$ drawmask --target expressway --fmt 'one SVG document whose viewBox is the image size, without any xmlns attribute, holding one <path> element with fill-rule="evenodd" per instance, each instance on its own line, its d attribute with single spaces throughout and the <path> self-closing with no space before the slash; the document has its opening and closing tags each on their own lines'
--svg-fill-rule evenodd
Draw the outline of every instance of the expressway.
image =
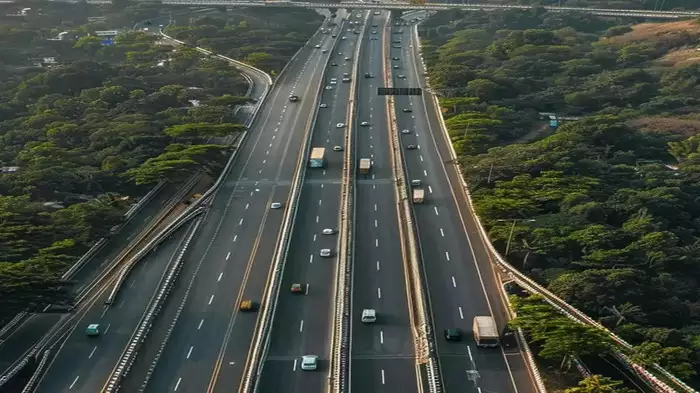
<svg viewBox="0 0 700 393">
<path fill-rule="evenodd" d="M 63 343 L 39 383 L 35 393 L 55 393 L 72 391 L 87 392 L 99 392 L 125 347 L 141 317 L 158 288 L 158 284 L 171 260 L 176 257 L 181 241 L 185 238 L 186 230 L 180 229 L 158 247 L 158 251 L 149 253 L 136 266 L 124 283 L 124 292 L 111 307 L 104 307 L 104 301 L 109 295 L 110 286 L 97 297 L 85 314 L 78 318 L 67 339 Z M 98 338 L 86 336 L 85 329 L 92 322 L 100 325 L 101 334 Z"/>
<path fill-rule="evenodd" d="M 459 179 L 449 176 L 443 162 L 448 158 L 446 141 L 442 136 L 437 114 L 431 105 L 426 105 L 422 96 L 397 96 L 395 102 L 399 130 L 407 129 L 411 134 L 401 134 L 402 144 L 416 144 L 417 150 L 405 150 L 407 179 L 420 179 L 426 192 L 424 204 L 413 204 L 429 296 L 442 376 L 447 392 L 463 391 L 465 386 L 476 393 L 477 387 L 484 391 L 504 393 L 511 392 L 528 392 L 534 389 L 522 355 L 517 349 L 477 349 L 471 334 L 473 317 L 479 315 L 494 315 L 500 328 L 504 327 L 505 310 L 500 298 L 495 276 L 482 242 L 473 226 L 467 228 L 459 217 L 463 211 L 458 206 L 453 187 L 460 187 Z M 425 86 L 417 55 L 418 43 L 413 42 L 412 27 L 394 27 L 392 36 L 401 38 L 400 48 L 391 47 L 390 57 L 400 59 L 391 63 L 399 69 L 392 69 L 394 87 L 412 87 Z M 446 328 L 459 328 L 463 333 L 461 342 L 447 342 L 442 334 Z M 413 110 L 407 114 L 404 109 Z"/>
<path fill-rule="evenodd" d="M 356 138 L 357 142 L 356 159 L 370 158 L 373 163 L 371 174 L 367 175 L 358 174 L 356 185 L 355 223 L 356 235 L 354 248 L 351 347 L 351 386 L 353 390 L 363 392 L 377 392 L 398 391 L 408 393 L 417 391 L 412 330 L 410 324 L 405 273 L 399 228 L 395 180 L 392 169 L 393 165 L 389 126 L 386 108 L 386 98 L 377 95 L 377 87 L 383 86 L 383 42 L 388 20 L 388 11 L 371 17 L 361 52 L 358 86 L 357 122 L 366 121 L 370 124 L 366 127 L 357 127 Z M 361 324 L 362 309 L 375 309 L 377 313 L 377 322 L 373 324 Z M 364 78 L 365 73 L 370 73 L 371 78 Z"/>
<path fill-rule="evenodd" d="M 304 138 L 313 108 L 313 97 L 320 82 L 320 75 L 329 55 L 313 47 L 318 44 L 329 48 L 333 42 L 330 35 L 316 34 L 289 65 L 263 105 L 260 115 L 251 129 L 249 139 L 240 149 L 239 155 L 210 205 L 206 220 L 192 245 L 180 279 L 153 330 L 152 339 L 143 347 L 131 374 L 124 383 L 125 391 L 138 391 L 179 307 L 183 307 L 179 318 L 147 386 L 148 392 L 228 392 L 239 384 L 257 319 L 257 313 L 238 313 L 241 300 L 252 300 L 259 304 L 268 276 L 274 247 L 276 243 L 298 158 L 304 145 Z M 282 203 L 282 209 L 270 209 L 272 202 Z M 298 95 L 301 101 L 289 102 L 289 95 Z"/>
<path fill-rule="evenodd" d="M 329 335 L 331 327 L 331 315 L 334 290 L 333 284 L 337 258 L 338 235 L 323 235 L 323 229 L 336 229 L 339 224 L 339 208 L 342 172 L 344 164 L 344 152 L 333 150 L 334 146 L 344 146 L 348 104 L 351 83 L 342 82 L 345 73 L 352 74 L 358 36 L 347 29 L 340 34 L 341 39 L 330 59 L 338 65 L 327 67 L 324 84 L 331 89 L 324 89 L 319 101 L 328 107 L 319 109 L 317 120 L 313 127 L 311 146 L 326 148 L 326 168 L 307 169 L 300 195 L 298 210 L 283 273 L 280 293 L 272 327 L 269 351 L 264 363 L 259 389 L 260 393 L 297 392 L 320 392 L 324 390 L 328 373 Z M 300 356 L 308 354 L 317 355 L 321 359 L 316 372 L 302 371 L 300 367 Z M 289 291 L 294 283 L 303 284 L 302 294 L 294 294 Z M 324 258 L 319 255 L 320 250 L 327 248 L 333 251 L 331 257 Z M 330 78 L 337 78 L 337 85 L 330 84 Z M 344 123 L 344 127 L 337 127 L 337 123 Z"/>
</svg>

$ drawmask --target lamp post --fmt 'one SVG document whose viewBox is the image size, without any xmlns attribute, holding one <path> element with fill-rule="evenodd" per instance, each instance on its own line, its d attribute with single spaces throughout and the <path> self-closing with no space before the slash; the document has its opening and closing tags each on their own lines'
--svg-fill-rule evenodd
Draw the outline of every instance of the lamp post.
<svg viewBox="0 0 700 393">
<path fill-rule="evenodd" d="M 506 258 L 509 252 L 510 244 L 513 236 L 516 223 L 520 221 L 521 222 L 534 222 L 537 220 L 533 219 L 512 219 L 512 226 L 511 227 L 508 238 L 504 255 Z M 502 222 L 506 222 L 511 221 L 510 219 L 499 219 L 495 221 Z"/>
</svg>

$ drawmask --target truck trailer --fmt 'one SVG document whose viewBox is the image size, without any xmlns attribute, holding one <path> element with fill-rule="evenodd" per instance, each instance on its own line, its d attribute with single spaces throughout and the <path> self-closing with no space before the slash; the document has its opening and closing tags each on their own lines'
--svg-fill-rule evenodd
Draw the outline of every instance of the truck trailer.
<svg viewBox="0 0 700 393">
<path fill-rule="evenodd" d="M 415 188 L 417 189 L 413 189 L 413 203 L 415 203 L 419 204 L 424 202 L 424 191 L 423 189 Z"/>
<path fill-rule="evenodd" d="M 473 322 L 473 335 L 477 346 L 482 347 L 498 347 L 500 341 L 497 327 L 494 318 L 490 316 L 475 316 Z"/>
<path fill-rule="evenodd" d="M 361 158 L 360 160 L 359 167 L 359 171 L 361 174 L 365 174 L 369 172 L 371 168 L 371 160 L 368 158 Z"/>
<path fill-rule="evenodd" d="M 313 148 L 310 156 L 309 163 L 310 168 L 325 168 L 325 148 L 317 147 L 318 148 Z"/>
</svg>

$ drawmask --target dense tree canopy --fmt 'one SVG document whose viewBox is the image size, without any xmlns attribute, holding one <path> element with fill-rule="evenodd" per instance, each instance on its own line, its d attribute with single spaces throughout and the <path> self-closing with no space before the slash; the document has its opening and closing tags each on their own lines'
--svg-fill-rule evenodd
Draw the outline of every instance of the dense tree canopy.
<svg viewBox="0 0 700 393">
<path fill-rule="evenodd" d="M 61 281 L 62 274 L 99 238 L 110 236 L 112 228 L 120 223 L 126 210 L 155 183 L 162 181 L 180 182 L 199 170 L 217 176 L 232 147 L 212 142 L 244 130 L 235 115 L 236 106 L 250 103 L 244 96 L 248 88 L 245 78 L 225 61 L 204 57 L 192 48 L 170 46 L 148 31 L 128 31 L 135 22 L 157 14 L 162 6 L 150 4 L 120 5 L 102 8 L 111 24 L 85 23 L 87 17 L 99 15 L 100 8 L 83 4 L 55 7 L 48 3 L 41 13 L 5 18 L 0 29 L 0 165 L 0 230 L 0 326 L 18 311 L 42 309 L 47 303 L 71 303 L 70 283 Z M 226 27 L 226 19 L 215 19 L 218 26 L 192 19 L 193 26 L 174 30 L 190 34 L 196 40 L 198 29 L 207 31 L 210 37 L 233 37 L 224 43 L 231 56 L 244 58 L 252 53 L 271 53 L 270 64 L 277 68 L 307 40 L 315 20 L 317 28 L 319 16 L 311 11 L 299 11 L 299 19 L 290 19 L 270 10 L 252 11 L 245 13 L 224 13 L 236 28 Z M 127 28 L 110 46 L 89 33 L 101 29 L 114 29 L 116 22 Z M 269 50 L 269 44 L 286 37 L 276 50 Z M 62 40 L 49 40 L 63 31 L 69 32 Z"/>
<path fill-rule="evenodd" d="M 237 14 L 226 13 L 209 15 L 194 21 L 190 26 L 173 25 L 166 28 L 165 32 L 174 37 L 199 46 L 209 48 L 213 51 L 237 59 L 243 59 L 248 63 L 273 74 L 280 71 L 287 62 L 318 28 L 323 19 L 319 14 L 309 10 L 284 8 L 249 9 Z"/>
<path fill-rule="evenodd" d="M 695 21 L 634 25 L 616 25 L 617 21 L 572 14 L 551 14 L 537 10 L 529 13 L 517 12 L 463 14 L 452 12 L 438 13 L 421 27 L 431 86 L 441 93 L 441 104 L 452 139 L 471 188 L 477 211 L 497 248 L 503 253 L 515 223 L 507 257 L 509 262 L 638 347 L 642 360 L 661 363 L 679 377 L 691 380 L 700 369 L 700 221 L 697 199 L 700 194 L 700 133 L 698 81 L 700 70 L 694 45 L 700 33 L 700 28 Z M 547 112 L 580 120 L 559 120 L 560 125 L 550 125 Z"/>
</svg>

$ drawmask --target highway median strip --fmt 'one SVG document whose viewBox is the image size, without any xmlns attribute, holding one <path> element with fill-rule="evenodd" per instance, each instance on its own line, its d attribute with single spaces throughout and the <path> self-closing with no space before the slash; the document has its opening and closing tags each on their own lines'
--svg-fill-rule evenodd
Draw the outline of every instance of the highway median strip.
<svg viewBox="0 0 700 393">
<path fill-rule="evenodd" d="M 412 322 L 415 334 L 415 352 L 417 364 L 424 365 L 428 385 L 430 393 L 437 393 L 442 391 L 442 384 L 437 357 L 437 350 L 432 326 L 434 325 L 429 302 L 425 295 L 426 289 L 424 283 L 422 263 L 422 255 L 417 231 L 415 227 L 413 207 L 410 201 L 406 179 L 407 171 L 400 142 L 395 103 L 392 96 L 387 96 L 387 109 L 390 121 L 390 139 L 393 151 L 392 156 L 394 164 L 393 169 L 397 180 L 396 184 L 399 197 L 399 211 L 404 218 L 403 223 L 403 240 L 407 243 L 408 259 L 404 261 L 408 279 L 411 285 L 409 291 L 413 294 L 409 299 L 413 308 L 413 317 Z M 383 53 L 384 77 L 388 88 L 393 86 L 392 72 L 388 64 L 389 54 L 389 39 L 384 39 Z M 385 29 L 385 35 L 390 33 L 390 24 Z M 421 386 L 420 380 L 417 385 Z"/>
<path fill-rule="evenodd" d="M 354 241 L 354 213 L 355 189 L 354 185 L 355 173 L 355 158 L 354 127 L 356 111 L 357 91 L 357 77 L 361 58 L 362 42 L 368 24 L 369 14 L 364 17 L 364 27 L 358 37 L 355 50 L 349 94 L 349 99 L 346 117 L 347 123 L 345 138 L 345 146 L 343 174 L 341 182 L 341 190 L 338 257 L 334 289 L 334 302 L 332 316 L 330 358 L 330 373 L 327 390 L 333 393 L 343 393 L 349 391 L 350 351 L 350 326 L 352 268 Z"/>
</svg>

